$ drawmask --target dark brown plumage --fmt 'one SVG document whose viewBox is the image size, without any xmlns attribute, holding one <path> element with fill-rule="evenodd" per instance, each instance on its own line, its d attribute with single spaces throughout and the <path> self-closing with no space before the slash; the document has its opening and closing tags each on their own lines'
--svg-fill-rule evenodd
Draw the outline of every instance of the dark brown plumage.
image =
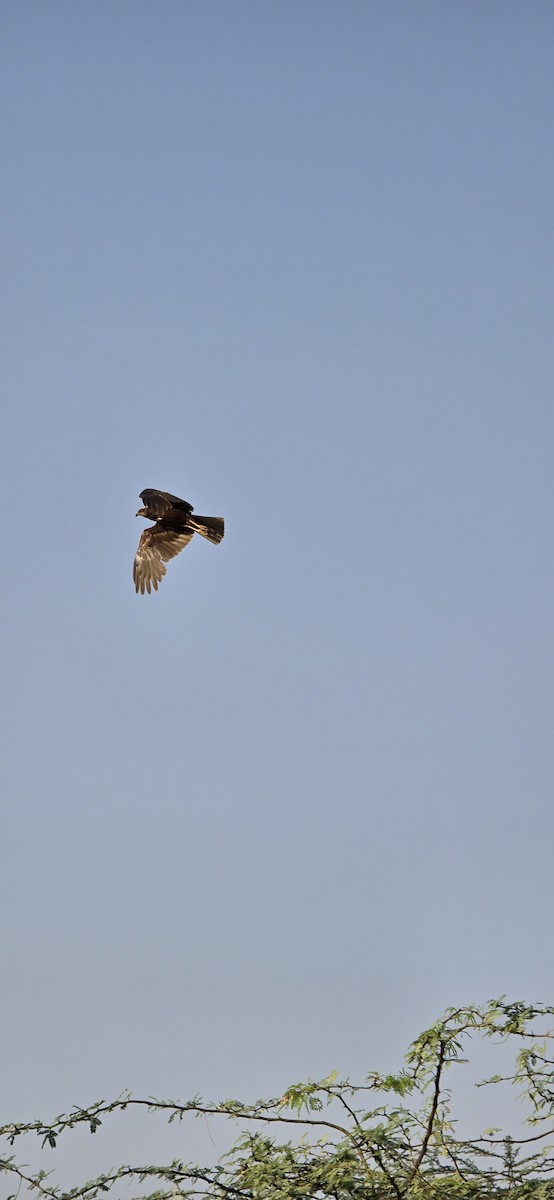
<svg viewBox="0 0 554 1200">
<path fill-rule="evenodd" d="M 186 547 L 196 532 L 217 545 L 224 536 L 224 518 L 193 515 L 193 508 L 189 503 L 171 494 L 154 489 L 145 489 L 140 495 L 145 505 L 135 514 L 157 522 L 142 532 L 133 566 L 133 577 L 137 593 L 151 592 L 152 586 L 156 591 L 167 570 L 164 564 Z"/>
</svg>

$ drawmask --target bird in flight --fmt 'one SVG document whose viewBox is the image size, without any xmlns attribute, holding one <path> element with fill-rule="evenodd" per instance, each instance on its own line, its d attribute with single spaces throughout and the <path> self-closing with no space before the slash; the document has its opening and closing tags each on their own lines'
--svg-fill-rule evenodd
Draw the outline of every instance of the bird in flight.
<svg viewBox="0 0 554 1200">
<path fill-rule="evenodd" d="M 155 489 L 145 489 L 139 494 L 145 505 L 135 515 L 154 521 L 154 525 L 142 531 L 133 566 L 133 577 L 137 593 L 150 593 L 152 586 L 155 591 L 166 573 L 165 562 L 173 558 L 188 545 L 196 532 L 215 544 L 220 543 L 224 535 L 224 518 L 193 515 L 193 507 L 187 502 L 171 494 Z"/>
</svg>

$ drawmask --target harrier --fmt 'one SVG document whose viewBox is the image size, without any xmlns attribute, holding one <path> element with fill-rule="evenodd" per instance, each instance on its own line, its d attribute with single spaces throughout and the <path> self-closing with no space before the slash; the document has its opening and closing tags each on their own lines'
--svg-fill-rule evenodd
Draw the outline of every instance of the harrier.
<svg viewBox="0 0 554 1200">
<path fill-rule="evenodd" d="M 156 522 L 142 532 L 133 566 L 133 577 L 137 593 L 151 592 L 151 586 L 155 591 L 166 573 L 165 562 L 171 559 L 187 546 L 196 532 L 215 544 L 220 543 L 224 535 L 224 519 L 219 517 L 208 517 L 193 515 L 193 508 L 189 503 L 171 494 L 155 489 L 146 489 L 139 495 L 145 505 L 135 514 Z"/>
</svg>

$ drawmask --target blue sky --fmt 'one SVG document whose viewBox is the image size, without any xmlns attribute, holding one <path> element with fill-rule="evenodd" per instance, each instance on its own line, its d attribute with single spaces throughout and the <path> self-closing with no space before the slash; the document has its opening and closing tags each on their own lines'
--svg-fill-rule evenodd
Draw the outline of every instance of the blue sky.
<svg viewBox="0 0 554 1200">
<path fill-rule="evenodd" d="M 0 14 L 5 183 L 1 288 L 3 311 L 3 785 L 4 1075 L 7 1119 L 49 1113 L 123 1090 L 178 1096 L 276 1093 L 294 1078 L 395 1067 L 408 1041 L 447 1006 L 500 994 L 552 1001 L 552 432 L 552 5 L 544 3 L 172 2 L 65 3 L 5 5 Z M 198 539 L 173 563 L 158 595 L 136 597 L 130 571 L 140 530 L 138 493 L 146 486 L 176 491 L 202 512 L 225 515 L 227 533 L 219 549 Z"/>
</svg>

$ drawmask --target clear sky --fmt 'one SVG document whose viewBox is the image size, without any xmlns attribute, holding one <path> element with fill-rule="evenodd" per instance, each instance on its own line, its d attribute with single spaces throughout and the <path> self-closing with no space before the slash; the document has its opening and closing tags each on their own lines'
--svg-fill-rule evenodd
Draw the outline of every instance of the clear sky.
<svg viewBox="0 0 554 1200">
<path fill-rule="evenodd" d="M 2 302 L 3 692 L 2 741 L 3 1116 L 47 1115 L 125 1089 L 163 1096 L 276 1094 L 292 1079 L 397 1066 L 406 1044 L 446 1006 L 499 995 L 552 1002 L 553 418 L 552 414 L 554 10 L 551 3 L 193 0 L 30 3 L 0 8 L 3 194 Z M 144 486 L 170 490 L 226 521 L 226 539 L 218 549 L 199 538 L 173 563 L 158 594 L 136 597 L 130 568 L 143 522 L 134 518 Z"/>
</svg>

